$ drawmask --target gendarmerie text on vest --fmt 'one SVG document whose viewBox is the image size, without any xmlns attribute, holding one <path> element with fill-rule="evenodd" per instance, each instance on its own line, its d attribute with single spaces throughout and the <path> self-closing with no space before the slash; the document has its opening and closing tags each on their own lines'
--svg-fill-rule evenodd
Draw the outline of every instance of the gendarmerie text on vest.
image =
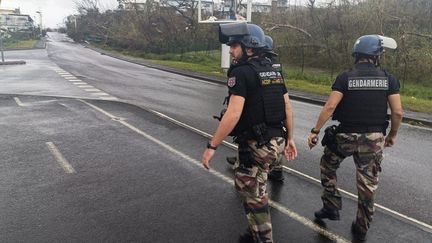
<svg viewBox="0 0 432 243">
<path fill-rule="evenodd" d="M 379 77 L 369 77 L 365 78 L 359 77 L 355 77 L 353 78 L 349 78 L 348 83 L 348 89 L 351 90 L 357 90 L 359 89 L 364 90 L 388 90 L 389 88 L 389 83 L 387 78 Z"/>
</svg>

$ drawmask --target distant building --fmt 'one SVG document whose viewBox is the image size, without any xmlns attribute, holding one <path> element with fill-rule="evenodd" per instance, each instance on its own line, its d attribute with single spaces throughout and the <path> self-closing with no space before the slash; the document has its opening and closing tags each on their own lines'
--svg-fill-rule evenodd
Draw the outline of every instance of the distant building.
<svg viewBox="0 0 432 243">
<path fill-rule="evenodd" d="M 29 15 L 21 14 L 19 9 L 10 10 L 6 9 L 0 9 L 0 25 L 1 27 L 6 29 L 11 32 L 32 32 L 34 29 L 34 21 Z"/>
<path fill-rule="evenodd" d="M 125 0 L 123 1 L 124 5 L 124 10 L 145 10 L 146 1 L 144 0 Z"/>
<path fill-rule="evenodd" d="M 18 8 L 16 9 L 0 9 L 0 14 L 21 14 L 20 11 L 20 9 Z"/>
<path fill-rule="evenodd" d="M 226 15 L 232 14 L 233 10 L 233 0 L 221 0 L 215 4 L 214 0 L 201 0 L 201 5 L 203 13 L 204 14 L 211 16 L 215 13 Z M 267 3 L 252 3 L 252 13 L 270 13 L 276 11 L 280 11 L 288 8 L 288 0 L 268 0 Z M 167 8 L 172 7 L 177 8 L 181 10 L 186 10 L 191 7 L 198 7 L 198 0 L 154 0 L 153 2 L 158 5 L 162 8 Z M 146 0 L 123 0 L 121 10 L 146 10 Z M 245 6 L 247 1 L 246 1 L 241 4 L 243 6 L 238 8 L 239 10 L 238 14 L 245 16 L 246 12 Z"/>
<path fill-rule="evenodd" d="M 185 11 L 192 6 L 195 7 L 199 4 L 197 0 L 154 0 L 153 3 L 161 8 L 177 8 L 180 10 Z M 142 11 L 146 9 L 146 0 L 123 0 L 120 10 L 127 10 L 125 11 L 135 10 Z M 202 0 L 201 3 L 202 8 L 205 13 L 212 15 L 214 10 L 214 5 L 215 5 L 213 0 Z"/>
<path fill-rule="evenodd" d="M 279 12 L 284 10 L 288 8 L 287 0 L 269 0 L 266 2 L 252 2 L 251 12 L 254 13 L 266 13 Z M 231 0 L 222 0 L 216 5 L 215 10 L 215 12 L 224 13 L 232 13 L 233 9 L 233 1 Z M 246 16 L 246 10 L 247 0 L 243 1 L 242 0 L 241 6 L 237 6 L 238 11 L 237 14 L 239 14 L 243 16 Z"/>
<path fill-rule="evenodd" d="M 215 5 L 213 1 L 214 0 L 201 0 L 201 7 L 204 14 L 214 15 L 213 14 L 215 9 Z"/>
<path fill-rule="evenodd" d="M 259 4 L 261 3 L 254 3 L 256 4 L 252 4 L 252 13 L 271 13 L 272 11 L 272 5 L 267 4 L 263 3 Z"/>
</svg>

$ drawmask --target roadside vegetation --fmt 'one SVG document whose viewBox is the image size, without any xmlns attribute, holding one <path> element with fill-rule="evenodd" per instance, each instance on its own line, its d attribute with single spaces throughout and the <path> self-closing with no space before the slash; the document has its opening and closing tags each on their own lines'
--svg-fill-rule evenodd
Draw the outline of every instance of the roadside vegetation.
<svg viewBox="0 0 432 243">
<path fill-rule="evenodd" d="M 161 55 L 153 54 L 149 54 L 142 52 L 112 49 L 106 46 L 97 45 L 97 47 L 120 54 L 137 58 L 141 58 L 151 63 L 165 66 L 204 74 L 222 78 L 226 78 L 226 72 L 220 68 L 220 51 L 203 52 L 203 51 L 178 54 L 172 54 L 168 53 Z M 337 74 L 329 76 L 328 71 L 314 68 L 304 69 L 302 71 L 301 67 L 297 67 L 283 64 L 284 77 L 286 77 L 286 85 L 288 89 L 308 92 L 323 95 L 328 95 L 331 90 L 331 86 Z M 406 84 L 401 87 L 401 93 L 404 109 L 417 112 L 432 113 L 432 86 L 419 85 L 415 84 Z"/>
<path fill-rule="evenodd" d="M 323 94 L 328 94 L 332 81 L 339 72 L 352 66 L 353 60 L 351 56 L 353 44 L 358 37 L 367 34 L 380 34 L 394 38 L 398 44 L 398 49 L 386 53 L 382 65 L 400 80 L 405 109 L 432 113 L 432 0 L 345 0 L 341 1 L 331 0 L 322 1 L 310 0 L 304 1 L 290 0 L 285 8 L 274 6 L 271 13 L 252 13 L 252 22 L 262 27 L 274 40 L 276 52 L 280 54 L 280 61 L 284 67 L 288 88 Z M 216 24 L 198 24 L 197 9 L 197 1 L 175 0 L 177 4 L 169 5 L 170 1 L 164 4 L 152 0 L 133 4 L 129 1 L 118 0 L 118 9 L 102 12 L 100 0 L 76 0 L 76 7 L 80 14 L 69 16 L 66 20 L 66 33 L 77 42 L 84 41 L 100 45 L 106 48 L 142 58 L 149 59 L 164 65 L 220 76 L 224 76 L 219 67 L 219 56 L 218 29 Z M 245 6 L 238 4 L 239 11 Z"/>
<path fill-rule="evenodd" d="M 15 49 L 29 49 L 34 48 L 40 39 L 40 35 L 39 35 L 41 32 L 39 28 L 35 28 L 30 31 L 26 30 L 12 31 L 3 32 L 2 34 L 3 48 L 4 50 Z M 47 31 L 43 30 L 41 35 L 45 36 L 46 32 Z"/>
<path fill-rule="evenodd" d="M 38 40 L 31 39 L 29 40 L 22 40 L 8 39 L 2 44 L 4 44 L 4 48 L 5 50 L 12 49 L 29 49 L 34 47 L 38 41 Z"/>
</svg>

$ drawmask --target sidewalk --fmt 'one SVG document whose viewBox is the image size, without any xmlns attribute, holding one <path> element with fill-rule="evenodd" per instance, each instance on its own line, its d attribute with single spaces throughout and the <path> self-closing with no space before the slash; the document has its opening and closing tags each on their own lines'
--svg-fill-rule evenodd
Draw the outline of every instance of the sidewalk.
<svg viewBox="0 0 432 243">
<path fill-rule="evenodd" d="M 190 71 L 177 69 L 165 66 L 154 64 L 152 64 L 144 59 L 131 57 L 118 54 L 112 53 L 108 51 L 86 45 L 86 47 L 95 51 L 99 52 L 103 55 L 105 55 L 119 59 L 148 67 L 157 69 L 189 77 L 208 81 L 213 82 L 222 83 L 226 83 L 225 79 L 221 78 Z M 403 122 L 415 125 L 423 126 L 432 127 L 432 114 L 423 113 L 410 111 L 404 111 L 404 115 Z M 326 100 L 327 100 L 327 96 L 319 95 L 301 91 L 293 90 L 288 90 L 291 99 L 310 103 L 320 105 L 324 105 Z"/>
<path fill-rule="evenodd" d="M 45 49 L 46 47 L 46 37 L 39 39 L 38 41 L 34 46 L 33 48 L 13 48 L 5 50 L 3 51 L 19 51 L 23 50 L 40 49 Z M 26 61 L 20 60 L 15 60 L 11 61 L 7 61 L 1 62 L 0 60 L 0 66 L 3 65 L 22 65 L 26 64 Z"/>
</svg>

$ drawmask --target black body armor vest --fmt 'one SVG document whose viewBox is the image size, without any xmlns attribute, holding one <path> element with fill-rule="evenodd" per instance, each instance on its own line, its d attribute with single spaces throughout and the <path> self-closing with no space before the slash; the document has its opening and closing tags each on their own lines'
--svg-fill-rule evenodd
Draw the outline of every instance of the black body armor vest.
<svg viewBox="0 0 432 243">
<path fill-rule="evenodd" d="M 337 107 L 333 115 L 333 120 L 338 120 L 342 126 L 350 127 L 381 126 L 386 123 L 387 107 L 387 92 L 390 86 L 388 76 L 386 72 L 374 67 L 364 68 L 364 69 L 354 67 L 347 72 L 347 90 Z"/>
<path fill-rule="evenodd" d="M 256 73 L 256 79 L 251 80 L 247 80 L 249 87 L 249 82 L 258 82 L 258 84 L 251 83 L 250 87 L 257 87 L 248 91 L 243 110 L 239 121 L 233 131 L 230 135 L 235 136 L 239 136 L 250 132 L 253 126 L 260 124 L 264 124 L 268 127 L 281 128 L 283 124 L 282 121 L 285 120 L 285 107 L 283 95 L 286 89 L 285 88 L 284 80 L 280 72 L 273 69 L 270 60 L 266 59 L 257 59 L 253 58 L 244 64 L 247 65 Z"/>
</svg>

